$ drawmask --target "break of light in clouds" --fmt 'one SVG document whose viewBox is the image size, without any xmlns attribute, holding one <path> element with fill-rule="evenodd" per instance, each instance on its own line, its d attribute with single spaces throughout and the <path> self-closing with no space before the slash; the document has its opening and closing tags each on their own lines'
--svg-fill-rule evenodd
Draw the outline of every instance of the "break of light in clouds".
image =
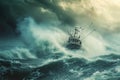
<svg viewBox="0 0 120 80">
<path fill-rule="evenodd" d="M 99 26 L 111 31 L 115 31 L 119 29 L 120 30 L 119 24 L 120 22 L 120 7 L 119 3 L 120 5 L 120 0 L 101 0 L 103 1 L 99 0 L 77 0 L 68 2 L 63 0 L 60 3 L 59 1 L 59 5 L 63 8 L 62 9 L 66 11 L 71 12 L 71 14 L 75 17 L 77 22 L 81 21 L 84 22 L 88 22 L 86 21 L 91 22 L 90 21 L 96 24 L 96 26 Z M 82 15 L 82 19 L 81 17 Z M 89 21 L 88 20 L 89 18 Z M 82 21 L 83 20 L 85 21 Z"/>
</svg>

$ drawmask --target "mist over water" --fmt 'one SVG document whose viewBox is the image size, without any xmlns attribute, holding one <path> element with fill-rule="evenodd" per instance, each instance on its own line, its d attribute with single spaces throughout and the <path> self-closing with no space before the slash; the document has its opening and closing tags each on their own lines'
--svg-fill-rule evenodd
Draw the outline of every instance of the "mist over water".
<svg viewBox="0 0 120 80">
<path fill-rule="evenodd" d="M 29 45 L 29 48 L 31 48 L 35 50 L 36 50 L 36 47 L 39 51 L 40 50 L 45 53 L 49 53 L 46 51 L 49 51 L 53 53 L 60 52 L 64 53 L 65 54 L 74 55 L 72 54 L 79 56 L 77 55 L 82 55 L 83 57 L 83 55 L 87 57 L 86 54 L 88 55 L 93 53 L 93 55 L 91 57 L 104 54 L 107 50 L 106 49 L 107 46 L 105 42 L 102 38 L 101 35 L 96 32 L 95 32 L 91 34 L 85 39 L 84 40 L 82 44 L 83 48 L 83 50 L 73 51 L 66 48 L 66 46 L 67 40 L 69 36 L 67 32 L 65 32 L 65 30 L 60 29 L 58 24 L 58 28 L 56 24 L 56 26 L 41 24 L 37 24 L 32 18 L 26 18 L 24 22 L 21 23 L 18 29 L 20 29 L 21 33 L 22 33 L 22 37 L 25 42 L 25 43 Z M 88 33 L 84 31 L 83 33 L 85 33 L 80 37 L 83 38 L 86 36 L 82 36 L 87 34 Z M 94 56 L 94 53 L 98 53 L 96 54 Z M 75 28 L 70 28 L 73 29 Z M 96 44 L 97 42 L 97 46 Z M 38 54 L 40 54 L 39 52 Z M 26 26 L 28 27 L 25 27 Z"/>
<path fill-rule="evenodd" d="M 21 31 L 21 35 L 26 44 L 27 44 L 30 46 L 28 47 L 36 50 L 35 48 L 42 51 L 43 52 L 47 53 L 49 52 L 45 52 L 48 50 L 53 53 L 60 52 L 71 55 L 76 56 L 74 55 L 78 56 L 78 55 L 86 57 L 94 57 L 102 55 L 115 54 L 119 52 L 119 49 L 111 46 L 112 43 L 118 47 L 120 47 L 116 45 L 120 44 L 116 42 L 118 41 L 113 39 L 119 39 L 119 35 L 115 33 L 110 33 L 110 32 L 105 35 L 101 34 L 102 33 L 97 32 L 97 28 L 93 33 L 89 34 L 86 38 L 86 36 L 92 29 L 89 28 L 89 24 L 88 26 L 87 24 L 83 31 L 81 32 L 82 48 L 82 49 L 77 51 L 73 51 L 66 48 L 66 46 L 67 40 L 69 36 L 67 30 L 63 28 L 64 29 L 59 28 L 59 24 L 54 25 L 54 26 L 50 24 L 37 24 L 33 19 L 29 17 L 30 18 L 26 18 L 23 22 L 19 24 L 19 28 L 17 28 Z M 73 26 L 73 27 L 68 30 L 73 29 L 74 29 L 75 26 Z M 64 26 L 65 27 L 69 28 L 70 27 Z M 25 27 L 26 26 L 28 27 Z M 114 38 L 111 38 L 112 37 Z"/>
</svg>

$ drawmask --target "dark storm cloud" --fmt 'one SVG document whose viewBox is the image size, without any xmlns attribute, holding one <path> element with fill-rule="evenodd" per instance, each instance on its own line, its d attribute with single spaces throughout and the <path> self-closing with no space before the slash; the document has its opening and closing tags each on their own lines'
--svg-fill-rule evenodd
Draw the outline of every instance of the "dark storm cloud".
<svg viewBox="0 0 120 80">
<path fill-rule="evenodd" d="M 75 22 L 73 17 L 68 13 L 66 12 L 58 5 L 59 1 L 60 0 L 11 0 L 13 1 L 9 0 L 0 0 L 0 34 L 9 34 L 9 35 L 13 33 L 13 34 L 16 33 L 16 29 L 18 21 L 23 19 L 24 18 L 29 16 L 33 17 L 36 21 L 40 22 L 44 22 L 49 23 L 50 21 L 54 21 L 58 20 L 59 21 L 63 24 L 75 25 L 74 24 Z M 48 11 L 43 13 L 42 8 L 46 10 Z"/>
<path fill-rule="evenodd" d="M 36 0 L 37 4 L 39 1 L 39 3 L 42 7 L 46 8 L 55 13 L 60 21 L 64 24 L 68 24 L 73 25 L 74 24 L 74 20 L 72 16 L 68 14 L 71 14 L 66 12 L 59 6 L 58 7 L 59 0 Z"/>
<path fill-rule="evenodd" d="M 23 16 L 26 12 L 27 10 L 24 3 L 22 1 L 16 0 L 11 0 L 13 1 L 8 0 L 4 1 L 5 0 L 0 0 L 0 34 L 8 34 L 8 35 L 12 33 L 15 33 L 17 19 L 21 17 L 23 17 Z"/>
</svg>

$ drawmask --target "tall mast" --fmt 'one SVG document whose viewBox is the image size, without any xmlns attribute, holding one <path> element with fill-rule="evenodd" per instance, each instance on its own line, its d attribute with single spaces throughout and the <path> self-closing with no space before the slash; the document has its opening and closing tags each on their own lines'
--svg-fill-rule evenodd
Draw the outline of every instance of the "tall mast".
<svg viewBox="0 0 120 80">
<path fill-rule="evenodd" d="M 75 27 L 75 31 L 74 36 L 74 38 L 76 34 L 79 34 L 77 33 L 81 31 L 77 29 L 79 28 Z M 80 38 L 80 35 L 79 36 Z"/>
</svg>

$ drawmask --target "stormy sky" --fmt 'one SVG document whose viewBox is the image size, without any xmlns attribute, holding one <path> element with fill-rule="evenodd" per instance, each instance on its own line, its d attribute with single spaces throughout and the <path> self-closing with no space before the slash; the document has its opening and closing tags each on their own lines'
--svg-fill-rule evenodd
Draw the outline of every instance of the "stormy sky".
<svg viewBox="0 0 120 80">
<path fill-rule="evenodd" d="M 75 22 L 72 16 L 70 15 L 72 14 L 68 14 L 68 12 L 62 9 L 63 8 L 59 5 L 60 1 L 58 0 L 11 0 L 13 1 L 8 0 L 4 1 L 5 0 L 1 0 L 0 3 L 0 29 L 1 27 L 0 32 L 2 34 L 8 35 L 12 34 L 16 34 L 17 30 L 16 32 L 17 23 L 20 23 L 18 22 L 22 20 L 26 17 L 30 17 L 29 16 L 33 18 L 38 22 L 41 23 L 41 22 L 50 23 L 58 21 L 61 21 L 61 24 L 74 25 L 75 23 Z"/>
<path fill-rule="evenodd" d="M 118 30 L 117 28 L 118 28 L 120 20 L 119 18 L 120 8 L 119 4 L 120 2 L 119 0 L 113 1 L 115 0 L 102 0 L 104 1 L 96 0 L 95 1 L 93 0 L 56 0 L 11 0 L 13 1 L 5 0 L 1 0 L 0 3 L 0 24 L 1 26 L 0 33 L 4 34 L 8 34 L 8 35 L 16 32 L 17 23 L 21 20 L 25 18 L 26 17 L 30 16 L 32 17 L 39 22 L 42 22 L 53 23 L 56 21 L 60 21 L 60 24 L 65 25 L 75 25 L 79 23 L 83 23 L 83 22 L 88 24 L 89 22 L 93 22 L 100 25 L 104 28 L 110 28 L 108 29 L 114 31 L 112 25 L 114 25 L 114 28 Z"/>
<path fill-rule="evenodd" d="M 24 19 L 25 17 L 29 17 L 29 16 L 33 18 L 39 23 L 52 24 L 59 23 L 59 25 L 64 26 L 66 25 L 71 26 L 79 25 L 84 24 L 89 24 L 92 22 L 93 22 L 95 27 L 97 27 L 99 31 L 106 31 L 106 30 L 114 32 L 119 32 L 120 28 L 119 25 L 120 21 L 119 16 L 120 18 L 119 12 L 120 14 L 120 5 L 119 7 L 120 0 L 82 0 L 44 0 L 11 0 L 13 1 L 8 0 L 4 1 L 5 0 L 0 0 L 0 34 L 3 35 L 10 35 L 15 34 L 17 33 L 16 28 L 18 23 Z"/>
</svg>

